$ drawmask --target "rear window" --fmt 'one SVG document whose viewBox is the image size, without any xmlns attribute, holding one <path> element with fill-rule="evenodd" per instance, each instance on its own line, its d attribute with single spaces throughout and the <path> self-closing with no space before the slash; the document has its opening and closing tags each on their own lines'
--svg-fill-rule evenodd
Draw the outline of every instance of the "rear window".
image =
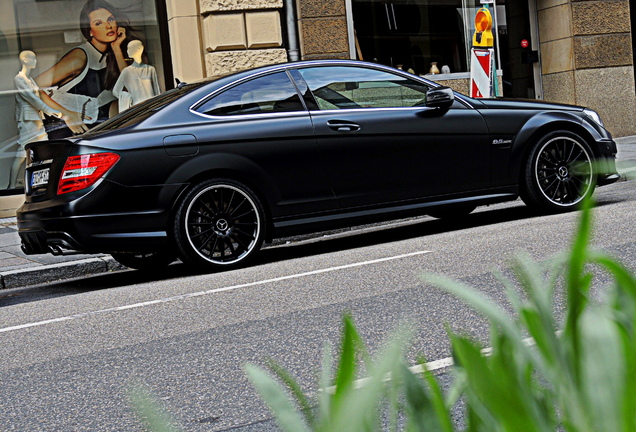
<svg viewBox="0 0 636 432">
<path fill-rule="evenodd" d="M 184 85 L 183 87 L 170 90 L 155 97 L 136 105 L 93 128 L 88 132 L 101 132 L 128 127 L 140 123 L 176 100 L 187 94 L 208 83 L 206 80 L 198 83 Z"/>
<path fill-rule="evenodd" d="M 295 87 L 285 72 L 280 72 L 259 77 L 239 84 L 222 92 L 195 108 L 196 111 L 206 115 L 215 116 L 262 114 L 282 112 L 304 111 L 305 109 Z"/>
</svg>

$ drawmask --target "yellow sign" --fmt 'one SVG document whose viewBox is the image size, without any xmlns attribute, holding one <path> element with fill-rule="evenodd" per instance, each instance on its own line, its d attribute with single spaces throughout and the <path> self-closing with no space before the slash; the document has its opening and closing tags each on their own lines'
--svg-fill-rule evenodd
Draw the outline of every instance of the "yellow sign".
<svg viewBox="0 0 636 432">
<path fill-rule="evenodd" d="M 493 47 L 494 39 L 492 32 L 492 24 L 493 22 L 491 12 L 486 8 L 480 8 L 477 12 L 475 19 L 475 32 L 473 38 L 473 47 Z"/>
</svg>

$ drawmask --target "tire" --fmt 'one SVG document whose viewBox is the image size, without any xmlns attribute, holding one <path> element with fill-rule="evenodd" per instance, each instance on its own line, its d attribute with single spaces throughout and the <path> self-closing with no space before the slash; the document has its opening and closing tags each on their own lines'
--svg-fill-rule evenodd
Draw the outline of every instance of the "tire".
<svg viewBox="0 0 636 432">
<path fill-rule="evenodd" d="M 265 217 L 262 205 L 254 193 L 247 187 L 239 182 L 228 179 L 212 179 L 201 182 L 188 191 L 178 207 L 174 223 L 174 237 L 178 253 L 184 263 L 210 269 L 226 269 L 244 265 L 259 251 L 265 236 Z"/>
<path fill-rule="evenodd" d="M 527 160 L 523 174 L 520 194 L 526 205 L 540 211 L 555 212 L 563 212 L 576 209 L 582 201 L 593 193 L 596 184 L 596 176 L 594 164 L 594 153 L 585 140 L 576 134 L 568 131 L 556 131 L 543 136 L 532 149 Z"/>
<path fill-rule="evenodd" d="M 138 253 L 116 253 L 111 256 L 118 262 L 124 266 L 143 271 L 155 270 L 166 267 L 176 260 L 175 254 L 165 251 L 156 251 L 158 252 Z"/>
</svg>

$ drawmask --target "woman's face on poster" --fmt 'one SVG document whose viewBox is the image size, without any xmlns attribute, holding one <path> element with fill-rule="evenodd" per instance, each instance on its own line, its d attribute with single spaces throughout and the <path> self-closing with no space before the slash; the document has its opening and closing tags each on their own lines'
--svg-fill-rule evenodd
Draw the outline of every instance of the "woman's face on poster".
<svg viewBox="0 0 636 432">
<path fill-rule="evenodd" d="M 117 39 L 118 28 L 116 20 L 111 12 L 102 8 L 89 13 L 89 18 L 91 31 L 91 35 L 97 40 L 104 43 L 111 43 Z"/>
</svg>

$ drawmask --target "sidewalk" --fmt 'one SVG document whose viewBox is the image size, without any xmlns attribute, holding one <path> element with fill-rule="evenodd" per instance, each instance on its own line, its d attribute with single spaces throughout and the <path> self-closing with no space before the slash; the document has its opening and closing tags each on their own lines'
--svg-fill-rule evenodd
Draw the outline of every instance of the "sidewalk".
<svg viewBox="0 0 636 432">
<path fill-rule="evenodd" d="M 21 251 L 15 216 L 7 218 L 0 218 L 0 290 L 87 276 L 103 273 L 126 270 L 127 268 L 114 261 L 109 255 L 85 255 L 55 256 L 48 254 L 27 256 Z M 636 136 L 615 138 L 618 145 L 617 166 L 623 180 L 636 180 Z"/>
</svg>

